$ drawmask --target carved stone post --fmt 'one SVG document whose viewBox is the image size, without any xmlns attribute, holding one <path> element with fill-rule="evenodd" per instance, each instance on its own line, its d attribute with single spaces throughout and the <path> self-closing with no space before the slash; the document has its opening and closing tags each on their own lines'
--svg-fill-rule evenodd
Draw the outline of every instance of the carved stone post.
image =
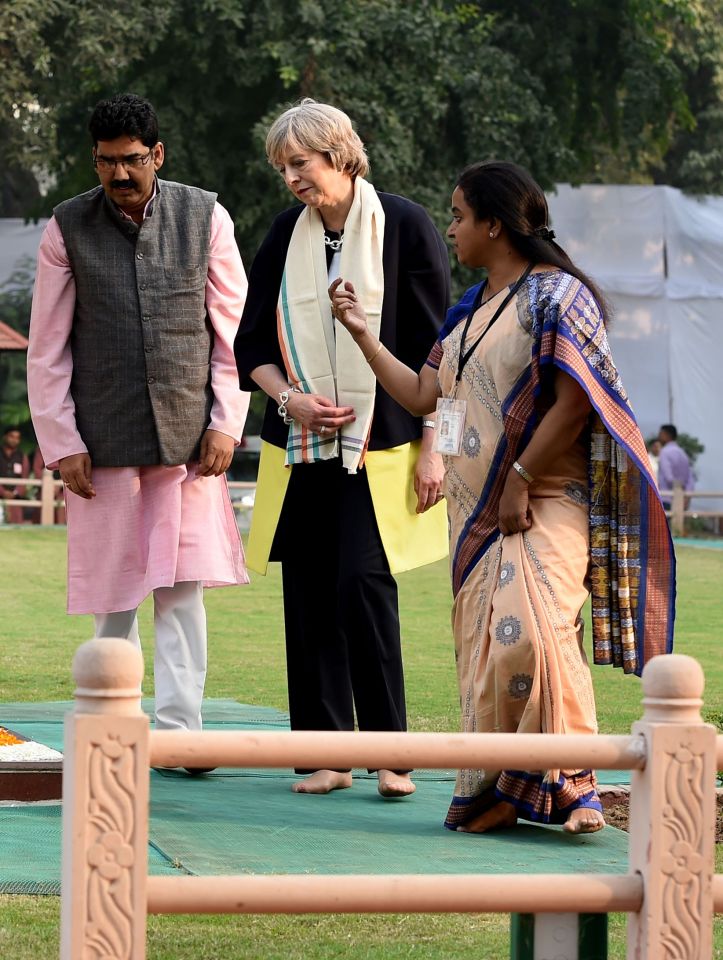
<svg viewBox="0 0 723 960">
<path fill-rule="evenodd" d="M 632 772 L 629 829 L 630 871 L 641 873 L 644 883 L 644 899 L 640 914 L 631 914 L 628 925 L 628 958 L 638 960 L 711 960 L 713 911 L 712 878 L 714 867 L 715 815 L 715 728 L 702 722 L 700 711 L 705 680 L 701 666 L 694 659 L 679 654 L 654 657 L 645 668 L 642 676 L 644 715 L 631 729 L 645 738 L 647 758 L 645 769 Z"/>
<path fill-rule="evenodd" d="M 75 710 L 65 718 L 63 794 L 63 838 L 61 894 L 61 960 L 145 960 L 148 804 L 149 794 L 149 719 L 142 713 L 140 703 L 143 662 L 140 652 L 125 639 L 96 638 L 80 646 L 73 661 L 73 674 L 77 685 Z"/>
</svg>

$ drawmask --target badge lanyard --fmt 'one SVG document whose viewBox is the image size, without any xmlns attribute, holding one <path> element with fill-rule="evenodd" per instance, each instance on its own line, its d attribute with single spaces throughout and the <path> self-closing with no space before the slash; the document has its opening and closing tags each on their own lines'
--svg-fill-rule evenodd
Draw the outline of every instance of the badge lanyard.
<svg viewBox="0 0 723 960">
<path fill-rule="evenodd" d="M 437 404 L 435 428 L 435 451 L 448 456 L 458 456 L 461 451 L 466 415 L 466 400 L 460 400 L 455 397 L 438 398 Z M 474 315 L 480 306 L 484 287 L 480 287 L 467 317 L 461 339 L 457 373 L 455 381 L 455 391 L 461 379 L 464 368 L 484 337 L 505 309 L 532 271 L 534 264 L 530 262 L 524 272 L 509 290 L 507 295 L 483 331 L 468 350 L 464 352 L 464 344 Z"/>
<path fill-rule="evenodd" d="M 524 272 L 510 289 L 502 304 L 496 310 L 490 321 L 480 335 L 465 353 L 464 345 L 474 314 L 481 305 L 481 300 L 485 287 L 480 287 L 467 318 L 460 342 L 460 349 L 456 379 L 456 385 L 460 382 L 464 368 L 484 337 L 488 332 L 530 274 L 535 264 L 530 262 Z"/>
</svg>

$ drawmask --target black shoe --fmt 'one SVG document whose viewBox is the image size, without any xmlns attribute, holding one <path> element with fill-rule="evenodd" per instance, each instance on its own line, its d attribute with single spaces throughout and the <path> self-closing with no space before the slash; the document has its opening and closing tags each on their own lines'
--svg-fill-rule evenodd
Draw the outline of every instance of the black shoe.
<svg viewBox="0 0 723 960">
<path fill-rule="evenodd" d="M 211 772 L 217 768 L 197 767 L 184 767 L 185 770 L 189 775 L 194 776 L 202 775 Z"/>
</svg>

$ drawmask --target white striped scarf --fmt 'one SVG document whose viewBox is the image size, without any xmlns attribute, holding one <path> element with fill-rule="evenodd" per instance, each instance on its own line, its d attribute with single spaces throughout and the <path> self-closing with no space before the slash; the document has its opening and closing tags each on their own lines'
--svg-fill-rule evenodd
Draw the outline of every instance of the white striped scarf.
<svg viewBox="0 0 723 960">
<path fill-rule="evenodd" d="M 352 474 L 364 463 L 374 409 L 376 377 L 346 328 L 334 322 L 328 292 L 329 280 L 326 262 L 323 223 L 319 211 L 307 206 L 296 222 L 287 253 L 278 302 L 279 338 L 289 383 L 303 392 L 326 396 L 340 406 L 353 406 L 356 419 L 335 433 L 321 436 L 297 422 L 290 424 L 286 452 L 286 464 L 293 464 L 333 458 L 341 452 L 343 466 Z M 358 177 L 354 183 L 354 199 L 345 223 L 339 276 L 353 283 L 358 298 L 366 313 L 369 328 L 375 336 L 379 335 L 384 287 L 382 259 L 385 215 L 377 194 L 371 184 Z"/>
</svg>

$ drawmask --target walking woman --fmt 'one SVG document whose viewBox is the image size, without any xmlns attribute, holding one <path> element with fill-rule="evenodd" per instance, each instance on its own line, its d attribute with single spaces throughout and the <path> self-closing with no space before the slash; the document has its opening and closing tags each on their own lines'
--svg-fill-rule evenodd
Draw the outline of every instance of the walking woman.
<svg viewBox="0 0 723 960">
<path fill-rule="evenodd" d="M 353 730 L 355 713 L 360 730 L 406 730 L 406 714 L 395 573 L 439 559 L 447 554 L 446 517 L 441 503 L 442 461 L 431 449 L 433 431 L 400 407 L 377 383 L 368 359 L 360 354 L 346 330 L 333 322 L 328 284 L 342 272 L 353 280 L 379 341 L 406 364 L 421 366 L 436 339 L 449 296 L 449 268 L 445 244 L 423 208 L 401 197 L 378 192 L 364 179 L 368 166 L 365 150 L 347 115 L 331 106 L 306 100 L 282 114 L 270 127 L 266 143 L 268 159 L 299 203 L 276 218 L 252 265 L 246 304 L 235 348 L 242 389 L 263 389 L 269 397 L 262 433 L 263 444 L 247 561 L 251 568 L 264 574 L 269 557 L 282 563 L 290 717 L 292 729 Z M 323 793 L 352 785 L 350 770 L 296 771 L 310 775 L 292 787 L 298 793 Z M 405 796 L 415 790 L 407 771 L 379 770 L 379 792 L 386 797 Z"/>
<path fill-rule="evenodd" d="M 471 289 L 453 310 L 419 375 L 394 358 L 371 333 L 353 283 L 338 281 L 332 287 L 333 309 L 372 364 L 382 386 L 410 411 L 423 415 L 437 408 L 438 447 L 445 452 L 445 493 L 448 505 L 454 605 L 453 621 L 464 732 L 585 733 L 597 732 L 592 679 L 583 645 L 582 607 L 592 589 L 593 659 L 638 674 L 649 657 L 672 650 L 674 560 L 665 517 L 650 471 L 646 449 L 607 344 L 604 300 L 553 239 L 544 192 L 524 169 L 510 163 L 486 162 L 469 167 L 460 176 L 452 198 L 452 222 L 447 232 L 461 264 L 487 270 L 487 280 Z M 460 770 L 445 826 L 475 833 L 514 825 L 519 817 L 542 823 L 562 823 L 569 833 L 591 833 L 605 826 L 593 770 L 524 771 Z"/>
</svg>

